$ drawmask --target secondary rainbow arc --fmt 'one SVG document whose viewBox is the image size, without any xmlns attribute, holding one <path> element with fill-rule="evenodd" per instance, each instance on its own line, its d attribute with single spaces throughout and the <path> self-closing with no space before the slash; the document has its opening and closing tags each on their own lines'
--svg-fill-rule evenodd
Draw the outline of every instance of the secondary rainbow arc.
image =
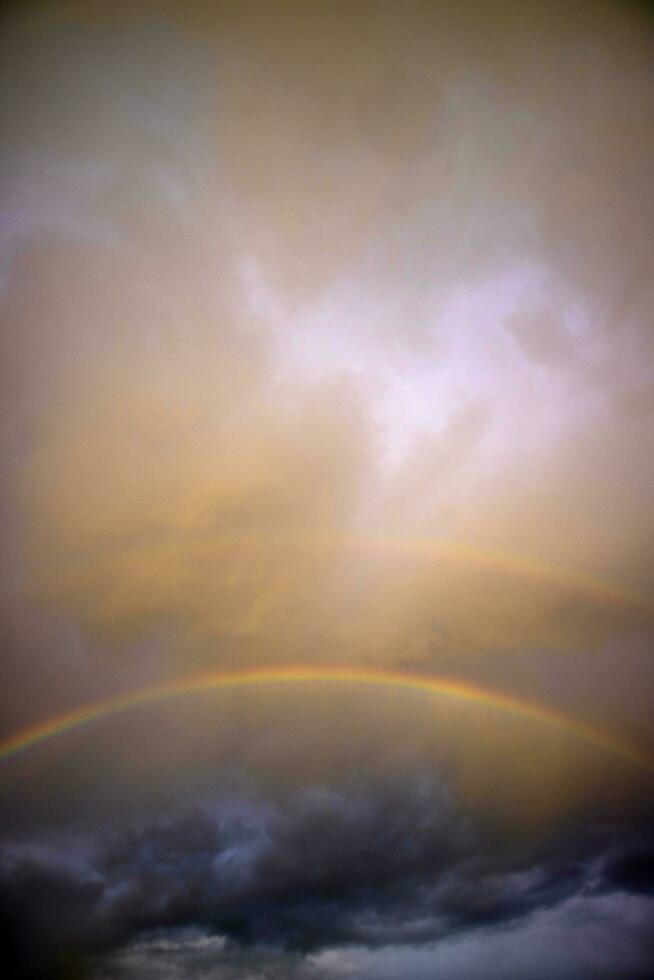
<svg viewBox="0 0 654 980">
<path fill-rule="evenodd" d="M 493 690 L 487 690 L 467 683 L 446 678 L 413 675 L 385 670 L 344 668 L 279 667 L 246 671 L 218 672 L 196 675 L 90 704 L 55 716 L 17 732 L 0 742 L 0 761 L 8 759 L 55 737 L 109 717 L 147 705 L 208 692 L 260 686 L 295 685 L 311 683 L 336 685 L 340 684 L 388 688 L 478 704 L 566 731 L 597 748 L 605 751 L 642 770 L 654 775 L 654 757 L 636 745 L 584 722 L 578 721 L 554 709 Z"/>
<path fill-rule="evenodd" d="M 521 577 L 536 582 L 550 582 L 580 596 L 619 607 L 654 618 L 654 601 L 618 584 L 573 567 L 553 563 L 531 555 L 495 548 L 479 546 L 454 539 L 437 539 L 429 537 L 358 532 L 335 532 L 326 533 L 286 531 L 283 535 L 265 534 L 228 534 L 220 537 L 219 543 L 227 547 L 258 544 L 330 551 L 349 547 L 362 553 L 399 556 L 448 561 Z"/>
</svg>

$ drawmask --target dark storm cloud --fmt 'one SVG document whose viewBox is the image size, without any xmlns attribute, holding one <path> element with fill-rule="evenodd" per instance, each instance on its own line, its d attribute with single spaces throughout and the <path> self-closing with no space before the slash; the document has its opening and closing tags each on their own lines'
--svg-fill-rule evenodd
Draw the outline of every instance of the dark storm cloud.
<svg viewBox="0 0 654 980">
<path fill-rule="evenodd" d="M 217 829 L 218 835 L 211 843 L 207 814 L 184 818 L 138 831 L 135 837 L 121 837 L 102 855 L 102 873 L 123 883 L 114 911 L 115 919 L 142 928 L 201 924 L 244 944 L 261 943 L 304 951 L 359 938 L 376 942 L 376 930 L 392 929 L 395 916 L 409 920 L 413 915 L 399 912 L 414 905 L 413 892 L 427 873 L 443 874 L 469 847 L 463 826 L 439 786 L 428 781 L 368 792 L 352 788 L 345 794 L 321 789 L 301 793 L 284 807 L 236 816 Z"/>
<path fill-rule="evenodd" d="M 110 961 L 129 970 L 175 960 L 188 975 L 227 977 L 247 955 L 268 964 L 261 976 L 294 976 L 302 961 L 309 977 L 326 950 L 361 947 L 369 950 L 443 942 L 480 931 L 491 934 L 582 896 L 621 894 L 644 895 L 652 880 L 645 881 L 653 843 L 646 830 L 603 825 L 520 845 L 499 841 L 461 815 L 438 782 L 425 776 L 338 791 L 324 787 L 297 792 L 285 800 L 218 798 L 176 808 L 152 821 L 138 821 L 88 837 L 86 849 L 67 861 L 65 844 L 56 856 L 22 845 L 4 855 L 0 885 L 12 976 L 36 978 L 58 976 L 56 964 L 77 961 L 102 975 Z M 636 835 L 634 848 L 626 846 L 627 832 Z M 163 976 L 176 976 L 173 967 Z"/>
<path fill-rule="evenodd" d="M 601 869 L 601 877 L 602 887 L 608 891 L 613 890 L 620 890 L 638 894 L 654 895 L 654 841 L 646 838 L 633 840 L 628 839 L 621 842 L 607 858 Z"/>
<path fill-rule="evenodd" d="M 3 968 L 8 976 L 20 980 L 57 976 L 58 963 L 64 963 L 68 955 L 78 958 L 82 950 L 102 948 L 95 911 L 103 893 L 103 884 L 97 880 L 82 880 L 72 871 L 50 866 L 44 860 L 12 858 L 3 854 L 0 870 L 0 931 L 2 935 L 2 952 Z"/>
</svg>

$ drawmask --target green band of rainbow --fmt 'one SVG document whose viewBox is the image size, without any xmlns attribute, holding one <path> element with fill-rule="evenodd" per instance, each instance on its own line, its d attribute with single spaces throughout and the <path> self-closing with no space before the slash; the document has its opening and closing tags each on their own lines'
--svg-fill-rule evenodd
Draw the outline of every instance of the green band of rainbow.
<svg viewBox="0 0 654 980">
<path fill-rule="evenodd" d="M 0 760 L 5 760 L 54 737 L 108 717 L 143 706 L 207 692 L 254 687 L 309 684 L 351 685 L 418 693 L 477 704 L 541 723 L 573 734 L 580 739 L 654 775 L 654 757 L 635 745 L 583 722 L 577 721 L 553 709 L 531 702 L 455 680 L 370 669 L 301 667 L 279 667 L 254 670 L 203 674 L 152 687 L 91 704 L 59 715 L 20 731 L 0 742 Z"/>
</svg>

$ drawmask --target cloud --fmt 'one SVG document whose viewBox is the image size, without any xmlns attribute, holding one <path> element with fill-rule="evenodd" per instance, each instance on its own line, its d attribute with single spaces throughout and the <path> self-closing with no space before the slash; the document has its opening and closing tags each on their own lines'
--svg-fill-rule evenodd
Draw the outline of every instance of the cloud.
<svg viewBox="0 0 654 980">
<path fill-rule="evenodd" d="M 344 975 L 361 980 L 372 978 L 414 978 L 424 980 L 441 971 L 454 980 L 476 980 L 482 976 L 493 980 L 550 980 L 576 980 L 581 976 L 610 980 L 645 980 L 651 973 L 651 927 L 652 905 L 629 896 L 617 895 L 607 899 L 575 897 L 554 908 L 538 912 L 526 920 L 493 932 L 482 931 L 418 949 L 397 947 L 382 951 L 356 950 L 334 955 L 335 965 L 334 976 Z"/>
<path fill-rule="evenodd" d="M 80 625 L 92 645 L 122 648 L 145 641 L 165 645 L 161 671 L 206 664 L 306 660 L 421 664 L 428 670 L 481 649 L 579 649 L 652 621 L 644 601 L 651 589 L 647 391 L 649 329 L 637 302 L 618 335 L 605 316 L 614 299 L 641 263 L 641 232 L 630 226 L 623 243 L 625 268 L 591 235 L 591 213 L 604 212 L 608 227 L 622 227 L 644 194 L 648 100 L 634 96 L 651 85 L 643 50 L 627 13 L 610 8 L 576 27 L 557 5 L 550 23 L 539 6 L 517 26 L 506 11 L 435 11 L 416 3 L 406 12 L 360 4 L 346 15 L 325 4 L 270 13 L 220 5 L 212 15 L 200 4 L 161 18 L 148 6 L 115 22 L 80 10 L 14 22 L 3 106 L 13 152 L 5 167 L 12 213 L 5 243 L 12 259 L 2 303 L 6 320 L 7 524 L 25 529 L 16 549 L 35 603 Z M 529 578 L 435 555 L 380 554 L 374 540 L 404 537 L 526 555 L 621 584 L 636 601 L 603 603 L 550 576 Z M 624 145 L 626 125 L 630 152 L 589 155 L 583 133 L 596 148 Z M 49 84 L 33 85 L 48 50 Z M 590 189 L 575 197 L 573 175 L 582 172 Z M 401 446 L 395 470 L 384 462 L 389 445 Z M 440 623 L 439 650 L 433 644 L 433 620 Z"/>
<path fill-rule="evenodd" d="M 602 870 L 602 879 L 606 890 L 619 889 L 635 894 L 651 894 L 654 890 L 654 851 L 648 841 L 623 841 L 608 858 Z"/>
<path fill-rule="evenodd" d="M 417 774 L 390 782 L 351 782 L 347 789 L 324 786 L 297 790 L 281 798 L 217 796 L 175 806 L 155 816 L 87 832 L 83 847 L 72 851 L 63 839 L 49 852 L 24 842 L 5 852 L 2 868 L 3 916 L 16 977 L 47 977 L 59 958 L 76 957 L 103 975 L 103 968 L 132 976 L 141 962 L 145 977 L 160 963 L 163 976 L 189 975 L 227 977 L 262 960 L 261 976 L 313 976 L 329 949 L 414 947 L 437 942 L 434 956 L 448 958 L 450 950 L 492 948 L 506 943 L 507 930 L 570 929 L 584 907 L 608 910 L 624 895 L 645 896 L 642 873 L 642 852 L 651 845 L 645 825 L 603 826 L 508 844 L 459 811 L 453 799 L 432 776 Z M 537 962 L 519 944 L 511 955 L 534 968 Z M 639 852 L 622 844 L 631 834 L 641 841 Z M 643 896 L 642 913 L 643 921 L 652 913 Z M 605 976 L 590 964 L 587 976 Z M 407 962 L 427 954 L 406 952 Z"/>
<path fill-rule="evenodd" d="M 3 130 L 0 308 L 3 352 L 0 391 L 2 689 L 9 692 L 0 723 L 8 733 L 68 709 L 203 670 L 289 664 L 384 667 L 458 679 L 534 701 L 644 747 L 651 746 L 653 527 L 651 278 L 652 20 L 638 4 L 356 2 L 96 4 L 90 1 L 13 5 L 0 40 L 0 124 Z M 474 706 L 354 692 L 303 691 L 191 699 L 117 717 L 42 747 L 4 767 L 0 886 L 9 973 L 24 980 L 234 978 L 316 980 L 446 976 L 518 978 L 634 978 L 651 962 L 651 789 L 639 778 L 567 735 Z"/>
</svg>

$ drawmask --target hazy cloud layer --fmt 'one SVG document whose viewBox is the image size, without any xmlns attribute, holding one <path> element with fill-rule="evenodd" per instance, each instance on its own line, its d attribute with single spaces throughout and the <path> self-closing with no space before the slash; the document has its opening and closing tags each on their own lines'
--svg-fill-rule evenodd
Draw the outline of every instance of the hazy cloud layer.
<svg viewBox="0 0 654 980">
<path fill-rule="evenodd" d="M 651 337 L 647 301 L 651 81 L 646 47 L 626 11 L 593 5 L 579 21 L 556 7 L 516 20 L 510 7 L 495 15 L 438 6 L 357 5 L 353 13 L 318 4 L 279 12 L 219 5 L 214 19 L 192 4 L 181 25 L 150 8 L 112 24 L 100 16 L 20 18 L 8 33 L 4 113 L 11 151 L 6 158 L 8 277 L 3 301 L 8 352 L 8 449 L 29 543 L 31 586 L 104 642 L 123 643 L 172 627 L 181 630 L 184 656 L 233 660 L 335 658 L 392 661 L 407 651 L 429 667 L 429 627 L 437 609 L 448 649 L 599 642 L 606 629 L 651 619 L 649 413 Z M 524 581 L 442 556 L 381 559 L 370 539 L 408 537 L 525 554 L 617 583 L 630 596 L 612 607 L 555 577 Z M 399 458 L 391 475 L 383 461 L 388 448 Z M 47 61 L 48 84 L 33 84 Z M 620 257 L 605 238 L 620 237 Z"/>
</svg>

